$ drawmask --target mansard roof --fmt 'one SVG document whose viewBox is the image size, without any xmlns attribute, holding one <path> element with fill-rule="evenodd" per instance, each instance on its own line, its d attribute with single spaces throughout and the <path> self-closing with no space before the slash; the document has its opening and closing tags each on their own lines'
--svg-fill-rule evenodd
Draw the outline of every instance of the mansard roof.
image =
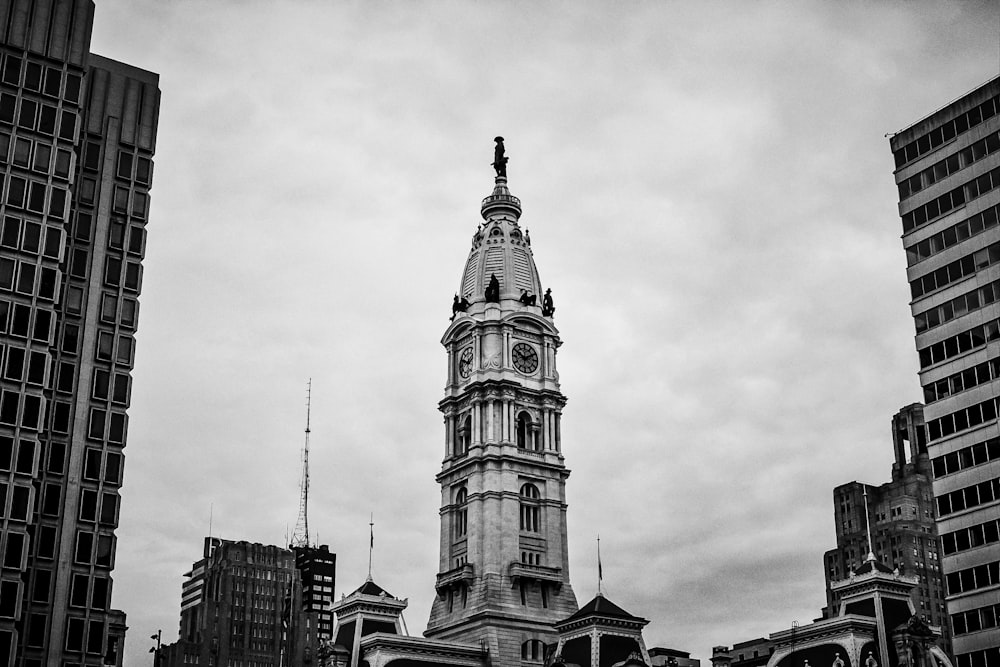
<svg viewBox="0 0 1000 667">
<path fill-rule="evenodd" d="M 598 617 L 628 621 L 643 625 L 647 624 L 649 621 L 643 618 L 635 616 L 628 612 L 598 593 L 596 597 L 582 607 L 570 617 L 558 624 L 561 625 L 571 624 L 585 619 Z"/>
<path fill-rule="evenodd" d="M 365 583 L 351 594 L 358 593 L 373 596 L 379 596 L 384 595 L 391 598 L 395 596 L 393 596 L 382 588 L 371 579 L 367 579 Z"/>
</svg>

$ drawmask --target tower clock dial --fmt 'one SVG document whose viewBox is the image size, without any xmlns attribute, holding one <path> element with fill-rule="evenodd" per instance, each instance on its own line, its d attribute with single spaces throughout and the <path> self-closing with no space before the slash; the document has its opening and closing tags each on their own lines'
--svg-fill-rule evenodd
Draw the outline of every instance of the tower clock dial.
<svg viewBox="0 0 1000 667">
<path fill-rule="evenodd" d="M 514 367 L 519 371 L 526 374 L 534 373 L 538 367 L 538 356 L 533 347 L 523 343 L 514 344 L 512 351 L 512 359 Z"/>
<path fill-rule="evenodd" d="M 461 353 L 459 361 L 459 371 L 462 378 L 467 378 L 471 375 L 473 358 L 473 352 L 471 347 L 467 347 Z"/>
</svg>

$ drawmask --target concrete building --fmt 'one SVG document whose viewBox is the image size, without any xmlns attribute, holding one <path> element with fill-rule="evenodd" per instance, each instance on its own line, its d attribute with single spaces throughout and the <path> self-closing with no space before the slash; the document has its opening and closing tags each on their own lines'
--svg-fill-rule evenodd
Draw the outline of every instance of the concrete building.
<svg viewBox="0 0 1000 667">
<path fill-rule="evenodd" d="M 833 583 L 845 578 L 851 570 L 860 568 L 870 550 L 888 567 L 918 578 L 918 584 L 912 591 L 914 608 L 930 625 L 943 627 L 943 648 L 950 653 L 944 598 L 944 581 L 940 566 L 941 558 L 934 517 L 931 472 L 922 404 L 913 404 L 903 408 L 892 418 L 892 437 L 895 456 L 891 481 L 878 486 L 853 482 L 835 487 L 833 494 L 837 547 L 824 554 L 827 600 L 823 617 L 832 617 L 840 602 Z M 874 545 L 868 545 L 867 530 L 870 521 Z M 869 511 L 865 514 L 865 492 Z"/>
<path fill-rule="evenodd" d="M 202 559 L 194 563 L 182 586 L 182 604 L 178 642 L 161 647 L 158 659 L 160 667 L 170 667 L 193 664 L 208 665 L 299 665 L 318 664 L 322 643 L 329 635 L 319 630 L 319 614 L 305 609 L 302 573 L 296 569 L 296 555 L 293 551 L 262 544 L 206 537 Z M 324 547 L 315 551 L 329 554 L 328 548 Z"/>
<path fill-rule="evenodd" d="M 653 647 L 648 650 L 651 662 L 651 667 L 700 667 L 700 660 L 691 658 L 689 652 L 663 647 Z"/>
<path fill-rule="evenodd" d="M 157 75 L 89 53 L 95 3 L 88 0 L 5 0 L 0 3 L 0 275 L 0 521 L 0 665 L 115 664 L 121 660 L 125 615 L 111 610 L 113 567 L 137 321 L 159 103 Z"/>
<path fill-rule="evenodd" d="M 313 615 L 315 622 L 314 629 L 318 642 L 326 642 L 332 640 L 334 635 L 334 591 L 336 576 L 336 554 L 330 553 L 328 545 L 296 546 L 291 548 L 295 554 L 295 567 L 299 574 L 302 588 L 302 612 Z"/>
<path fill-rule="evenodd" d="M 714 646 L 711 661 L 713 667 L 762 667 L 767 665 L 775 648 L 775 643 L 768 638 L 759 638 L 737 643 L 730 648 L 726 646 Z"/>
<path fill-rule="evenodd" d="M 960 667 L 1000 664 L 1000 628 L 998 624 L 997 592 L 1000 555 L 1000 428 L 997 421 L 1000 378 L 1000 113 L 1000 78 L 995 78 L 891 137 L 907 267 L 925 409 L 934 496 L 954 654 Z"/>
</svg>

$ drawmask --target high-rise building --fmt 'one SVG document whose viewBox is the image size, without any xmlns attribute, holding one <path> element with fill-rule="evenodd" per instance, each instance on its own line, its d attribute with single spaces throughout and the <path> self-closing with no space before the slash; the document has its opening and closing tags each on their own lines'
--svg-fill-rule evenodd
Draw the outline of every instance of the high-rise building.
<svg viewBox="0 0 1000 667">
<path fill-rule="evenodd" d="M 292 634 L 289 609 L 301 600 L 301 586 L 294 565 L 295 557 L 292 552 L 278 547 L 246 542 L 206 538 L 203 558 L 193 564 L 182 586 L 182 605 L 178 642 L 161 647 L 158 662 L 164 667 L 189 664 L 213 665 L 242 664 L 281 665 L 292 643 L 288 640 Z"/>
<path fill-rule="evenodd" d="M 123 615 L 110 609 L 117 523 L 138 310 L 159 102 L 158 78 L 155 74 L 89 53 L 95 3 L 89 0 L 4 0 L 0 2 L 0 280 L 0 516 L 3 558 L 0 579 L 0 665 L 99 664 L 120 661 Z"/>
<path fill-rule="evenodd" d="M 1000 606 L 996 603 L 1000 557 L 1000 426 L 997 421 L 1000 380 L 1000 113 L 1000 78 L 995 78 L 891 137 L 907 267 L 925 407 L 930 462 L 953 648 L 959 667 L 1000 663 Z"/>
<path fill-rule="evenodd" d="M 333 604 L 336 569 L 336 554 L 330 553 L 328 545 L 300 546 L 292 547 L 295 557 L 295 566 L 300 578 L 302 589 L 301 611 L 315 615 L 315 622 L 313 631 L 320 642 L 330 641 L 333 637 L 334 619 Z"/>
<path fill-rule="evenodd" d="M 487 646 L 494 664 L 516 664 L 522 659 L 523 648 L 556 642 L 555 624 L 578 610 L 568 571 L 565 483 L 569 475 L 562 452 L 560 417 L 566 399 L 560 390 L 555 353 L 561 342 L 552 318 L 554 310 L 550 290 L 543 294 L 528 235 L 519 225 L 521 202 L 507 188 L 502 139 L 497 138 L 498 172 L 492 194 L 481 201 L 482 222 L 475 233 L 453 306 L 454 318 L 441 340 L 447 351 L 447 385 L 440 406 L 445 422 L 444 462 L 437 479 L 441 487 L 439 572 L 436 581 L 437 592 L 425 633 L 427 637 Z"/>
<path fill-rule="evenodd" d="M 860 568 L 870 550 L 887 567 L 918 578 L 918 584 L 912 591 L 914 609 L 932 625 L 941 626 L 944 637 L 941 646 L 948 650 L 948 622 L 944 602 L 944 581 L 940 566 L 941 558 L 934 517 L 930 467 L 922 404 L 912 404 L 901 409 L 892 419 L 892 434 L 895 457 L 891 481 L 878 486 L 852 482 L 835 487 L 833 494 L 837 547 L 824 554 L 827 600 L 823 617 L 833 617 L 841 603 L 833 584 L 849 576 L 850 571 Z M 869 522 L 874 545 L 868 545 Z M 867 515 L 865 495 L 867 491 Z"/>
</svg>

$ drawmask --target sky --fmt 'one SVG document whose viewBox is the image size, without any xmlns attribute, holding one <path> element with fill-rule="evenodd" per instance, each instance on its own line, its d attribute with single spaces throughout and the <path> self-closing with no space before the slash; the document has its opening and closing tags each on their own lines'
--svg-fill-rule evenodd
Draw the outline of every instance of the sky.
<svg viewBox="0 0 1000 667">
<path fill-rule="evenodd" d="M 822 554 L 835 545 L 832 488 L 854 480 L 879 484 L 891 476 L 891 415 L 920 397 L 892 158 L 886 138 L 998 74 L 1000 8 L 987 2 L 394 2 L 98 0 L 91 51 L 159 73 L 162 94 L 112 604 L 128 612 L 127 664 L 147 664 L 150 633 L 176 639 L 183 575 L 200 556 L 205 535 L 284 545 L 297 517 L 307 381 L 312 378 L 310 533 L 338 554 L 337 597 L 358 587 L 367 576 L 369 517 L 374 516 L 373 578 L 395 596 L 409 598 L 405 623 L 418 636 L 427 622 L 437 567 L 439 490 L 434 480 L 443 454 L 444 334 L 483 198 L 493 189 L 493 136 L 506 138 L 510 190 L 521 199 L 543 287 L 552 289 L 563 344 L 557 357 L 567 404 L 562 423 L 568 479 L 570 574 L 580 605 L 597 593 L 596 537 L 600 534 L 605 596 L 649 622 L 645 643 L 684 650 L 708 663 L 712 647 L 760 637 L 817 618 L 825 602 Z"/>
</svg>

